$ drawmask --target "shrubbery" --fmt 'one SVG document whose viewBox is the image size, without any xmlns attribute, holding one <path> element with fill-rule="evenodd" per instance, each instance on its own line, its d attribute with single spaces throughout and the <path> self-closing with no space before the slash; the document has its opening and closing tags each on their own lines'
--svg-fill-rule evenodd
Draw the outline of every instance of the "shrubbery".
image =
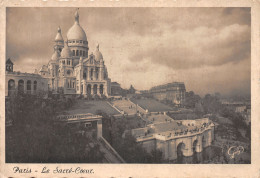
<svg viewBox="0 0 260 178">
<path fill-rule="evenodd" d="M 46 98 L 29 95 L 21 96 L 19 95 L 6 99 L 6 120 L 13 120 L 13 125 L 9 127 L 6 127 L 6 162 L 9 163 L 83 163 L 92 162 L 90 163 L 102 162 L 103 156 L 99 150 L 99 146 L 94 142 L 92 138 L 86 138 L 85 136 L 77 134 L 71 128 L 66 125 L 62 125 L 59 123 L 55 122 L 57 112 L 67 109 L 73 105 L 74 99 L 70 98 L 60 97 L 60 99 L 56 98 Z"/>
</svg>

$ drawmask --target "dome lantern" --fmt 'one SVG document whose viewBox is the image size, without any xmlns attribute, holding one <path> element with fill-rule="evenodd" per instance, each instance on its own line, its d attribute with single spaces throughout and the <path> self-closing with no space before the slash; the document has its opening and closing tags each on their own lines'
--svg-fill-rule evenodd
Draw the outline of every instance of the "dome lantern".
<svg viewBox="0 0 260 178">
<path fill-rule="evenodd" d="M 61 41 L 62 43 L 64 41 L 61 33 L 61 29 L 59 26 L 57 32 L 58 32 L 55 38 L 55 42 Z"/>
<path fill-rule="evenodd" d="M 99 50 L 99 44 L 97 44 L 95 53 L 95 57 L 96 61 L 102 61 L 103 60 L 103 56 L 101 52 Z"/>
<path fill-rule="evenodd" d="M 79 16 L 78 11 L 76 11 L 75 16 L 75 22 L 73 26 L 69 29 L 67 34 L 67 38 L 69 41 L 72 40 L 80 40 L 87 41 L 87 37 L 85 32 L 81 26 L 80 27 L 79 20 Z"/>
</svg>

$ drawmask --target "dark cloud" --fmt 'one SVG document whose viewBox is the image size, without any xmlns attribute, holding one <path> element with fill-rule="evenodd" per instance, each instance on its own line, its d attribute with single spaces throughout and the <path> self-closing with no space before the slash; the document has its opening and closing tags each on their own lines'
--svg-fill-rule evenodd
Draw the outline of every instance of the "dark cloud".
<svg viewBox="0 0 260 178">
<path fill-rule="evenodd" d="M 165 65 L 172 68 L 177 70 L 179 69 L 198 68 L 202 66 L 214 66 L 223 65 L 230 62 L 237 63 L 242 60 L 250 58 L 251 51 L 250 30 L 249 26 L 243 26 L 235 24 L 216 31 L 214 29 L 204 28 L 197 29 L 178 33 L 177 31 L 175 35 L 167 34 L 166 38 L 165 36 L 158 37 L 157 41 L 151 41 L 152 45 L 144 50 L 141 50 L 131 56 L 130 60 L 135 61 L 139 61 L 148 58 L 153 62 L 158 64 Z M 197 37 L 192 38 L 193 35 Z"/>
</svg>

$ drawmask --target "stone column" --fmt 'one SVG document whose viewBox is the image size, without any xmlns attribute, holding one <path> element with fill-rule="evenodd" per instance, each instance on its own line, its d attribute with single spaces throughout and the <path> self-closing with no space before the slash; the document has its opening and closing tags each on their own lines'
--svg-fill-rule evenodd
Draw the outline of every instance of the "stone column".
<svg viewBox="0 0 260 178">
<path fill-rule="evenodd" d="M 185 138 L 188 139 L 184 142 L 185 146 L 185 149 L 183 151 L 183 155 L 186 156 L 192 156 L 193 155 L 192 144 L 192 138 Z"/>
<path fill-rule="evenodd" d="M 89 67 L 88 66 L 87 75 L 87 80 L 90 80 L 90 73 L 91 75 L 90 71 L 91 71 Z"/>
<path fill-rule="evenodd" d="M 84 79 L 83 82 L 83 92 L 82 90 L 83 95 L 86 95 L 86 83 Z M 80 87 L 81 89 L 81 84 Z"/>
<path fill-rule="evenodd" d="M 177 153 L 176 140 L 174 139 L 172 140 L 170 140 L 169 143 L 169 159 L 172 160 L 177 159 Z"/>
<path fill-rule="evenodd" d="M 97 93 L 100 97 L 101 96 L 100 89 L 100 85 L 97 85 Z"/>
<path fill-rule="evenodd" d="M 27 80 L 24 80 L 24 92 L 26 95 L 27 91 Z"/>
<path fill-rule="evenodd" d="M 95 86 L 91 85 L 91 95 L 95 94 L 94 93 L 94 87 Z"/>
<path fill-rule="evenodd" d="M 35 94 L 37 92 L 35 91 L 34 90 L 34 79 L 31 83 L 31 94 Z"/>
<path fill-rule="evenodd" d="M 93 80 L 97 80 L 96 72 L 96 68 L 94 68 L 93 73 Z"/>
<path fill-rule="evenodd" d="M 100 69 L 100 80 L 104 80 L 104 71 L 103 73 L 104 69 L 102 66 Z"/>
<path fill-rule="evenodd" d="M 103 85 L 103 94 L 106 96 L 108 96 L 107 91 L 107 85 Z"/>
<path fill-rule="evenodd" d="M 198 142 L 196 148 L 196 152 L 199 152 L 197 153 L 202 152 L 203 148 L 202 147 L 202 137 L 200 136 L 197 137 Z"/>
<path fill-rule="evenodd" d="M 103 80 L 102 79 L 101 66 L 99 69 L 99 80 Z"/>
<path fill-rule="evenodd" d="M 103 137 L 102 136 L 102 120 L 98 120 L 97 123 L 97 138 Z"/>
<path fill-rule="evenodd" d="M 211 130 L 206 131 L 209 133 L 207 133 L 208 137 L 207 142 L 207 146 L 210 146 L 212 141 L 212 137 Z"/>
</svg>

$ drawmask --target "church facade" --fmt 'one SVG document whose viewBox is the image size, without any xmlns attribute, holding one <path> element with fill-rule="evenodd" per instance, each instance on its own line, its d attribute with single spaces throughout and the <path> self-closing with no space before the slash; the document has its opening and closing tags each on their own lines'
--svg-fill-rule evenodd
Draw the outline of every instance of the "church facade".
<svg viewBox="0 0 260 178">
<path fill-rule="evenodd" d="M 39 74 L 44 78 L 48 80 L 48 90 L 54 93 L 73 94 L 77 94 L 87 96 L 106 96 L 110 95 L 111 91 L 111 81 L 108 75 L 107 69 L 104 63 L 103 56 L 99 49 L 99 45 L 97 45 L 94 53 L 89 54 L 89 50 L 87 37 L 85 31 L 80 25 L 79 20 L 79 15 L 77 11 L 75 14 L 75 21 L 72 27 L 68 30 L 67 35 L 67 39 L 66 41 L 63 39 L 60 27 L 59 26 L 58 31 L 54 41 L 54 52 L 52 56 L 47 65 L 43 65 L 39 71 Z"/>
</svg>

